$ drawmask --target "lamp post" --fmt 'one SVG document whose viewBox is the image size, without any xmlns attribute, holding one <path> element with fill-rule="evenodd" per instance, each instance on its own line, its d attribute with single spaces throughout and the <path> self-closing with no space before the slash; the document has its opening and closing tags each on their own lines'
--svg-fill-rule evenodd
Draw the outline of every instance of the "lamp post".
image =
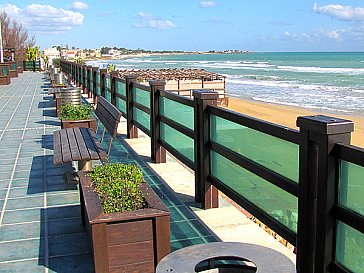
<svg viewBox="0 0 364 273">
<path fill-rule="evenodd" d="M 4 62 L 3 55 L 3 48 L 2 33 L 2 23 L 0 20 L 0 63 L 3 63 Z"/>
</svg>

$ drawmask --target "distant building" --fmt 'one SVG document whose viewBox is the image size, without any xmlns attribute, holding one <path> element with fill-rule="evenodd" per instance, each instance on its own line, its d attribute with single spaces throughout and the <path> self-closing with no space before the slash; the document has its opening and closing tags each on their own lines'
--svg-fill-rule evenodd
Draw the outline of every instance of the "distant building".
<svg viewBox="0 0 364 273">
<path fill-rule="evenodd" d="M 76 52 L 74 51 L 67 51 L 65 55 L 65 59 L 74 59 L 76 56 Z"/>
<path fill-rule="evenodd" d="M 53 59 L 59 59 L 61 57 L 61 53 L 62 52 L 58 51 L 56 47 L 51 47 L 53 48 L 48 48 L 44 50 L 44 55 L 47 56 L 48 56 L 49 64 L 52 64 L 53 63 Z"/>
<path fill-rule="evenodd" d="M 109 51 L 109 55 L 114 56 L 120 56 L 121 54 L 122 53 L 118 50 L 110 49 Z"/>
<path fill-rule="evenodd" d="M 91 57 L 100 58 L 101 56 L 101 50 L 97 49 L 90 49 L 89 52 L 89 56 Z"/>
</svg>

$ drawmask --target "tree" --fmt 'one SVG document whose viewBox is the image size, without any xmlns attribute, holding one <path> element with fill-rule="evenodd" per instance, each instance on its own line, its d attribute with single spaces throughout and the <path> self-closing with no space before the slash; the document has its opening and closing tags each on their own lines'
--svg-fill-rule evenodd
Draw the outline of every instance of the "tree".
<svg viewBox="0 0 364 273">
<path fill-rule="evenodd" d="M 49 63 L 49 57 L 45 55 L 45 54 L 44 50 L 41 54 L 41 58 L 43 59 L 45 65 L 45 69 L 48 69 Z"/>
<path fill-rule="evenodd" d="M 2 28 L 3 46 L 5 48 L 15 48 L 15 60 L 17 61 L 24 60 L 26 52 L 28 47 L 33 47 L 35 43 L 34 35 L 30 37 L 26 29 L 19 23 L 13 19 L 10 19 L 8 15 L 3 11 L 0 14 L 0 20 L 2 24 Z"/>
<path fill-rule="evenodd" d="M 34 46 L 36 47 L 29 47 L 28 46 L 27 51 L 25 55 L 26 61 L 34 61 L 38 59 L 40 55 L 40 50 L 39 46 Z"/>
</svg>

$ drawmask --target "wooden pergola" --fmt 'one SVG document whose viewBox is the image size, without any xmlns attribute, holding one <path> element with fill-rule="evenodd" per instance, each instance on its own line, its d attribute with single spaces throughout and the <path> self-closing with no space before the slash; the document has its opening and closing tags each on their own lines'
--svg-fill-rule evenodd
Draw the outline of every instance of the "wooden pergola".
<svg viewBox="0 0 364 273">
<path fill-rule="evenodd" d="M 203 69 L 181 68 L 176 68 L 174 69 L 126 69 L 118 70 L 120 77 L 123 77 L 128 74 L 132 74 L 137 75 L 137 81 L 148 84 L 149 80 L 154 80 L 158 79 L 166 81 L 166 90 L 185 96 L 192 97 L 192 90 L 203 89 L 215 91 L 219 93 L 219 105 L 228 106 L 228 99 L 225 90 L 225 76 L 217 73 L 207 71 Z"/>
</svg>

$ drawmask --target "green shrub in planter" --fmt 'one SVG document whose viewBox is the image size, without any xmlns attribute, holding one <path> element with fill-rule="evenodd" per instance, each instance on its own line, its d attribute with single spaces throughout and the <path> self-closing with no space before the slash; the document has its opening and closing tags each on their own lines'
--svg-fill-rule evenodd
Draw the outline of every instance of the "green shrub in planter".
<svg viewBox="0 0 364 273">
<path fill-rule="evenodd" d="M 59 114 L 60 119 L 73 120 L 85 120 L 90 118 L 93 110 L 93 107 L 84 104 L 78 105 L 67 104 L 62 106 L 61 105 L 60 116 Z"/>
<path fill-rule="evenodd" d="M 88 174 L 92 179 L 92 185 L 99 197 L 103 208 L 104 213 L 123 212 L 136 210 L 148 207 L 143 196 L 139 186 L 144 182 L 141 170 L 137 166 L 118 163 L 112 163 L 103 165 L 97 166 Z"/>
</svg>

